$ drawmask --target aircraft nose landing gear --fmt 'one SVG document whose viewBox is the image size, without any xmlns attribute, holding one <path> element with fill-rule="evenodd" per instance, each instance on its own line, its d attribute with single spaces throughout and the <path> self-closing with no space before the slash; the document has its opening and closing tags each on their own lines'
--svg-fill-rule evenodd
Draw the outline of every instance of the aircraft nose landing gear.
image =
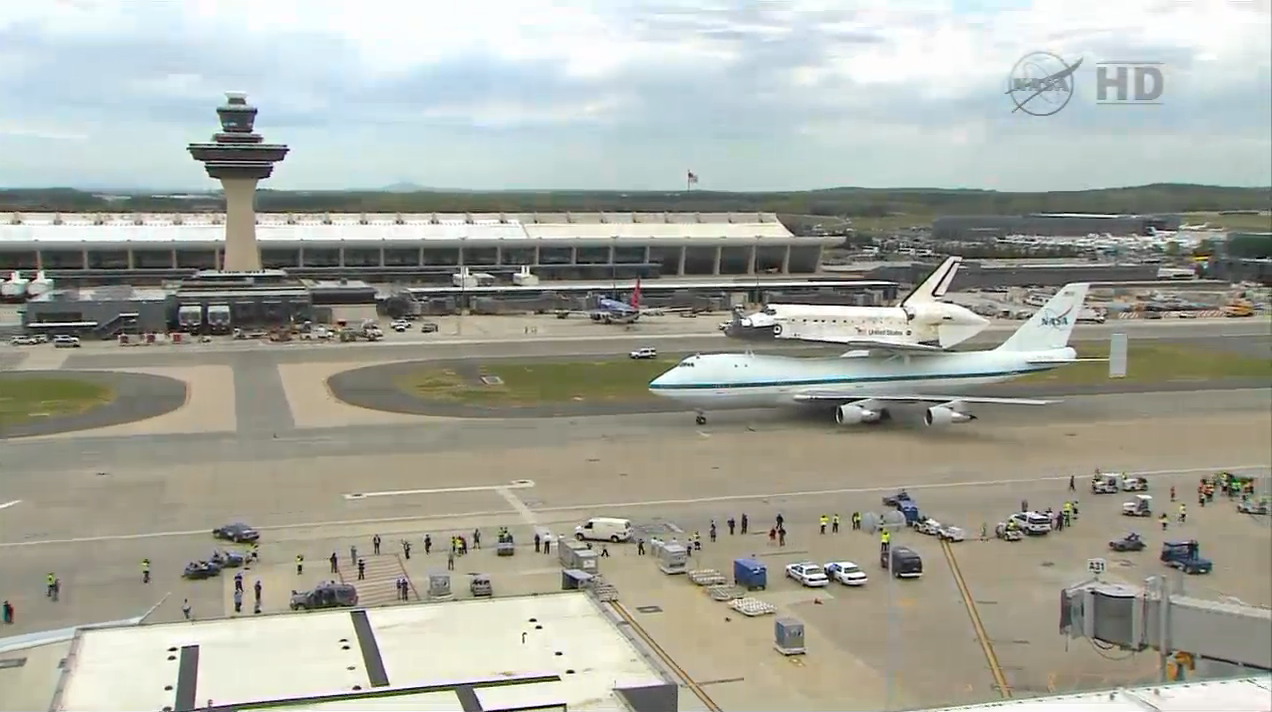
<svg viewBox="0 0 1272 712">
<path fill-rule="evenodd" d="M 700 426 L 705 425 L 707 421 L 705 413 L 701 411 L 696 411 L 695 423 Z"/>
</svg>

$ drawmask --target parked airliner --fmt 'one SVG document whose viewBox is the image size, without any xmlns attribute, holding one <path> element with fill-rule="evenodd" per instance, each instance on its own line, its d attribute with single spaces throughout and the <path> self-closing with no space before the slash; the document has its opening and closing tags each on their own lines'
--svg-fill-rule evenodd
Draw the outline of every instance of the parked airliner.
<svg viewBox="0 0 1272 712">
<path fill-rule="evenodd" d="M 904 350 L 938 352 L 952 347 L 978 334 L 989 325 L 989 321 L 962 306 L 941 301 L 955 278 L 962 259 L 956 256 L 947 259 L 895 307 L 873 307 L 796 304 L 768 304 L 762 311 L 742 317 L 729 335 L 745 337 L 759 329 L 771 329 L 775 338 L 844 345 L 849 348 L 887 347 Z"/>
<path fill-rule="evenodd" d="M 1080 282 L 1066 286 L 997 349 L 981 351 L 930 353 L 881 349 L 849 352 L 838 358 L 805 358 L 749 354 L 711 354 L 690 356 L 648 384 L 653 394 L 681 401 L 697 410 L 697 424 L 706 424 L 706 410 L 790 406 L 835 406 L 835 421 L 842 425 L 878 422 L 889 418 L 887 406 L 892 403 L 931 403 L 923 419 L 927 426 L 942 426 L 976 419 L 967 409 L 967 404 L 1047 405 L 1051 400 L 933 395 L 972 386 L 998 383 L 1080 361 L 1068 342 L 1090 285 Z"/>
</svg>

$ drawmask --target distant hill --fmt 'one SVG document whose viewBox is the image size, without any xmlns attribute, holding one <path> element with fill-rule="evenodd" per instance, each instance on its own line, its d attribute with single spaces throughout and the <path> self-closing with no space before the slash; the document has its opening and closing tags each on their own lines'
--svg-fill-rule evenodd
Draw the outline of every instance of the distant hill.
<svg viewBox="0 0 1272 712">
<path fill-rule="evenodd" d="M 983 190 L 831 188 L 811 191 L 739 193 L 704 191 L 653 191 L 641 192 L 558 190 L 488 192 L 424 189 L 409 183 L 398 183 L 379 191 L 259 191 L 256 208 L 268 212 L 588 212 L 600 211 L 771 212 L 797 215 L 869 218 L 911 215 L 929 218 L 934 215 L 1017 214 L 1039 212 L 1149 213 L 1212 212 L 1236 210 L 1267 210 L 1272 203 L 1272 188 L 1242 188 L 1179 184 L 1164 184 L 1079 191 L 1018 193 Z M 0 190 L 0 211 L 127 212 L 153 212 L 191 210 L 190 202 L 147 193 L 109 197 L 69 188 Z"/>
</svg>

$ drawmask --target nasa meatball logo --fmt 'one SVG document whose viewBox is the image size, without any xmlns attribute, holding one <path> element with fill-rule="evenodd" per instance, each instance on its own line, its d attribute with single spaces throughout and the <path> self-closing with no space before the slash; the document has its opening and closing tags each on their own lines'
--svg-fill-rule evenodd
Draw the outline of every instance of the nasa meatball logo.
<svg viewBox="0 0 1272 712">
<path fill-rule="evenodd" d="M 1014 104 L 1013 113 L 1019 112 L 1038 117 L 1052 116 L 1065 108 L 1072 98 L 1074 91 L 1074 73 L 1082 65 L 1082 58 L 1070 64 L 1058 55 L 1049 52 L 1037 51 L 1024 56 L 1013 66 L 1008 78 L 1006 93 Z"/>
</svg>

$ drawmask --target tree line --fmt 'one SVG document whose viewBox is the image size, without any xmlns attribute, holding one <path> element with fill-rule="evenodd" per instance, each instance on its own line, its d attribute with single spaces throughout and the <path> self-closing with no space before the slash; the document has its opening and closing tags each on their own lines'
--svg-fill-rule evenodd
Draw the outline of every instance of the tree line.
<svg viewBox="0 0 1272 712">
<path fill-rule="evenodd" d="M 1240 188 L 1179 184 L 1159 184 L 1146 186 L 1078 191 L 1022 193 L 976 190 L 834 188 L 814 191 L 738 193 L 700 190 L 661 192 L 557 191 L 459 192 L 429 191 L 405 192 L 360 192 L 346 191 L 301 192 L 262 190 L 257 194 L 257 209 L 266 212 L 320 213 L 325 212 L 409 213 L 426 212 L 768 212 L 793 215 L 857 218 L 951 215 L 1010 215 L 1046 212 L 1129 213 L 1172 213 L 1265 210 L 1272 202 L 1272 188 Z M 105 195 L 68 188 L 0 190 L 0 212 L 197 212 L 223 209 L 220 194 L 178 197 L 155 195 Z"/>
</svg>

